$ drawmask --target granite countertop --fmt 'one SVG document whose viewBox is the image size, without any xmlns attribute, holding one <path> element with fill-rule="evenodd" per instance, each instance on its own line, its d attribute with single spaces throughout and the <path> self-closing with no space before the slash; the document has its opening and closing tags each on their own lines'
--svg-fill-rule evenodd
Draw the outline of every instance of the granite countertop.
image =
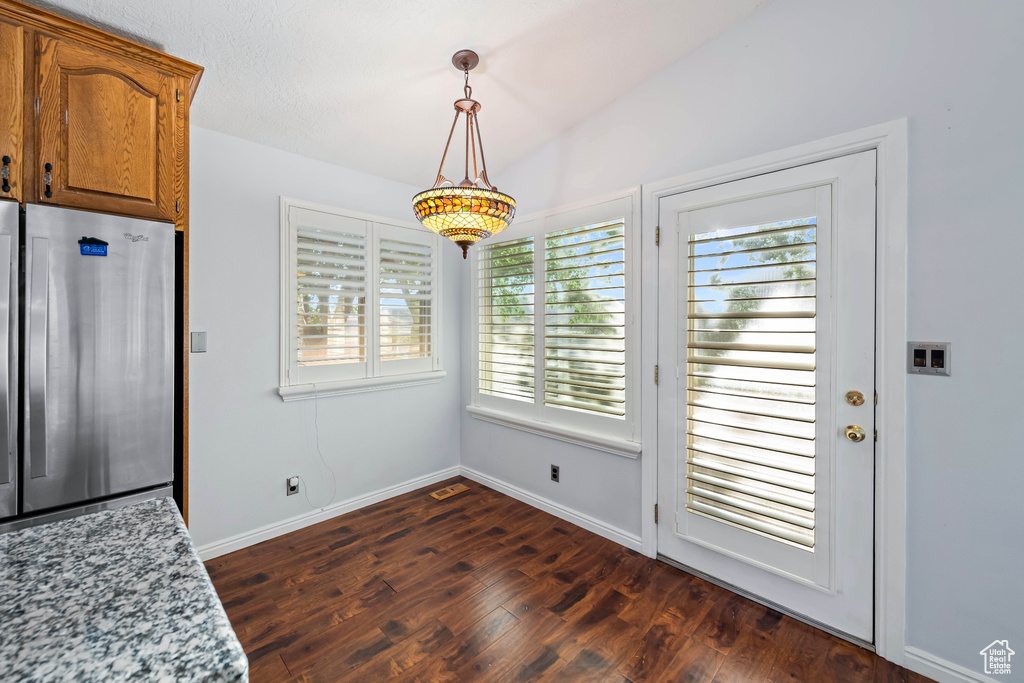
<svg viewBox="0 0 1024 683">
<path fill-rule="evenodd" d="M 248 662 L 172 499 L 164 498 L 0 535 L 0 677 L 5 681 L 248 681 Z"/>
</svg>

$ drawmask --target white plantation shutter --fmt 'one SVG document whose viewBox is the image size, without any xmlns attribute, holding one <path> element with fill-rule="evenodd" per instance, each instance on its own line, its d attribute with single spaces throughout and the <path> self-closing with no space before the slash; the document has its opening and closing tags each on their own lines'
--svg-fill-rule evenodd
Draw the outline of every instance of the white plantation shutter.
<svg viewBox="0 0 1024 683">
<path fill-rule="evenodd" d="M 693 235 L 689 241 L 687 339 L 687 509 L 810 551 L 815 545 L 815 369 L 816 219 L 809 218 Z"/>
<path fill-rule="evenodd" d="M 282 198 L 281 243 L 282 250 L 281 377 L 278 393 L 286 401 L 316 396 L 334 395 L 399 385 L 404 386 L 437 381 L 444 376 L 440 358 L 441 269 L 438 254 L 439 237 L 423 229 L 384 223 L 372 217 Z"/>
<path fill-rule="evenodd" d="M 295 276 L 296 280 L 295 317 L 296 362 L 299 381 L 317 381 L 325 376 L 317 367 L 347 365 L 342 372 L 349 377 L 364 376 L 367 357 L 367 313 L 368 245 L 366 225 L 364 221 L 348 221 L 316 212 L 293 209 L 297 224 L 295 232 Z"/>
<path fill-rule="evenodd" d="M 545 237 L 545 262 L 544 405 L 623 419 L 626 411 L 626 290 L 624 223 L 622 219 L 549 233 Z"/>
<path fill-rule="evenodd" d="M 478 257 L 478 328 L 479 340 L 478 357 L 479 393 L 508 399 L 533 402 L 535 394 L 535 342 L 534 327 L 535 307 L 534 238 L 526 238 L 490 244 L 481 248 Z"/>
<path fill-rule="evenodd" d="M 475 275 L 476 373 L 469 413 L 475 417 L 587 445 L 596 449 L 633 457 L 640 451 L 636 438 L 639 414 L 636 374 L 632 369 L 639 356 L 639 276 L 629 261 L 638 250 L 638 234 L 634 227 L 634 210 L 639 208 L 638 193 L 517 222 L 515 229 L 519 237 L 474 248 Z"/>
<path fill-rule="evenodd" d="M 423 371 L 432 369 L 434 326 L 435 276 L 435 257 L 432 237 L 425 232 L 391 226 L 379 226 L 380 237 L 378 246 L 379 258 L 379 354 L 383 374 Z"/>
</svg>

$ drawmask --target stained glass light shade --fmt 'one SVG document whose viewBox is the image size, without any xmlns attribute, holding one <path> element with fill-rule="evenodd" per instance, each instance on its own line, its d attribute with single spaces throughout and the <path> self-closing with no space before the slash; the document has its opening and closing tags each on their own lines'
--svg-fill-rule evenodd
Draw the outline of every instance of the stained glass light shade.
<svg viewBox="0 0 1024 683">
<path fill-rule="evenodd" d="M 513 219 L 516 207 L 515 199 L 499 191 L 473 187 L 449 186 L 429 189 L 413 197 L 414 212 L 418 220 L 430 230 L 451 240 L 462 247 L 464 259 L 469 246 L 504 230 Z"/>
</svg>

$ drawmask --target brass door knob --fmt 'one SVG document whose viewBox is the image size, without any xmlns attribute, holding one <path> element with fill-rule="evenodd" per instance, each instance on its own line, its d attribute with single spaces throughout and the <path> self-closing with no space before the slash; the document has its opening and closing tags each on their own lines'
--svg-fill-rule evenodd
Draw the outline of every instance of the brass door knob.
<svg viewBox="0 0 1024 683">
<path fill-rule="evenodd" d="M 860 442 L 864 440 L 866 436 L 864 429 L 856 425 L 850 425 L 845 428 L 844 431 L 845 436 L 850 440 L 854 442 Z"/>
</svg>

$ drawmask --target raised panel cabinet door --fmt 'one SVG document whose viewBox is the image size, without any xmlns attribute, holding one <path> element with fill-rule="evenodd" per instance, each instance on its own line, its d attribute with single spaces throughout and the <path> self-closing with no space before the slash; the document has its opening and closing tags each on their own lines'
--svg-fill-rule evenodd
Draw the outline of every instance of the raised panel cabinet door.
<svg viewBox="0 0 1024 683">
<path fill-rule="evenodd" d="M 22 200 L 22 187 L 21 176 L 24 165 L 24 128 L 23 123 L 24 101 L 23 81 L 24 75 L 24 58 L 23 27 L 0 21 L 0 156 L 3 162 L 0 172 L 0 198 Z"/>
<path fill-rule="evenodd" d="M 38 108 L 37 145 L 38 201 L 148 218 L 174 219 L 174 128 L 176 116 L 174 77 L 95 48 L 41 34 L 37 37 L 38 71 Z"/>
</svg>

